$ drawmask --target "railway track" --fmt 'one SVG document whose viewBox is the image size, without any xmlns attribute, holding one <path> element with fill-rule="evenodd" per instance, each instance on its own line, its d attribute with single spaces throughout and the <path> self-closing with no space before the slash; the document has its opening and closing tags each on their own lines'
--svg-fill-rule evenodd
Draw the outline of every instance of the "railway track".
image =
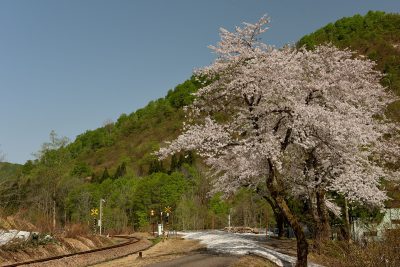
<svg viewBox="0 0 400 267">
<path fill-rule="evenodd" d="M 136 243 L 140 241 L 140 239 L 131 236 L 121 235 L 117 235 L 113 237 L 115 237 L 127 239 L 127 241 L 114 245 L 90 250 L 73 253 L 55 256 L 27 261 L 14 263 L 5 265 L 0 265 L 2 267 L 12 267 L 26 265 L 42 263 L 48 262 L 50 261 L 62 259 L 74 256 L 78 256 L 88 254 L 104 251 L 108 250 L 127 246 Z"/>
</svg>

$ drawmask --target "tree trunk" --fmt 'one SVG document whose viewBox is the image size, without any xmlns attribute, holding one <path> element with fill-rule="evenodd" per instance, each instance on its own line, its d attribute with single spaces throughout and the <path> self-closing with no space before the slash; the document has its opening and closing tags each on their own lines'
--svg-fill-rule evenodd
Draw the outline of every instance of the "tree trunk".
<svg viewBox="0 0 400 267">
<path fill-rule="evenodd" d="M 320 219 L 318 215 L 317 207 L 317 203 L 315 194 L 314 193 L 309 196 L 309 205 L 311 213 L 314 223 L 313 234 L 314 240 L 316 240 L 319 232 L 321 231 L 320 226 Z"/>
<path fill-rule="evenodd" d="M 274 214 L 274 218 L 275 216 L 278 232 L 278 237 L 279 239 L 283 237 L 284 235 L 284 228 L 285 218 L 284 216 L 276 204 L 271 198 L 272 197 L 266 196 L 264 195 L 263 197 L 270 205 Z"/>
<path fill-rule="evenodd" d="M 331 229 L 329 221 L 329 215 L 328 210 L 325 203 L 325 191 L 321 190 L 319 190 L 316 195 L 317 197 L 317 209 L 320 220 L 320 225 L 321 223 L 319 235 L 318 237 L 321 242 L 326 242 L 326 241 L 330 240 L 331 234 Z"/>
<path fill-rule="evenodd" d="M 271 160 L 268 158 L 268 173 L 266 181 L 266 184 L 271 196 L 279 209 L 293 230 L 297 240 L 297 258 L 296 267 L 307 267 L 308 245 L 305 234 L 301 225 L 296 217 L 292 212 L 288 206 L 278 183 L 279 182 L 277 178 L 278 173 L 276 171 Z"/>
<path fill-rule="evenodd" d="M 311 204 L 311 210 L 315 224 L 315 229 L 314 238 L 315 240 L 314 247 L 318 252 L 320 249 L 322 244 L 330 240 L 331 234 L 331 228 L 329 222 L 329 216 L 327 208 L 325 202 L 325 191 L 319 189 L 312 198 L 316 197 L 315 198 L 315 205 L 313 200 L 310 200 Z"/>
<path fill-rule="evenodd" d="M 351 241 L 351 234 L 350 225 L 349 212 L 348 203 L 347 199 L 344 199 L 344 224 L 342 228 L 341 226 L 341 233 L 344 240 L 350 243 Z"/>
<path fill-rule="evenodd" d="M 303 229 L 298 220 L 295 216 L 290 210 L 286 202 L 283 197 L 278 195 L 276 199 L 277 204 L 280 209 L 290 225 L 292 227 L 297 240 L 297 258 L 296 267 L 306 267 L 307 265 L 308 247 L 308 243 L 305 235 Z"/>
</svg>

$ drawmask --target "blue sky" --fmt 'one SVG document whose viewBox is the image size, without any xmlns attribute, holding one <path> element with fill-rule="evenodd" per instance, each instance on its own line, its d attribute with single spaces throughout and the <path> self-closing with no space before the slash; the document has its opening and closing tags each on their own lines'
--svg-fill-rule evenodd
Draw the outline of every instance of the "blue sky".
<svg viewBox="0 0 400 267">
<path fill-rule="evenodd" d="M 218 30 L 220 26 L 230 29 L 244 21 L 254 22 L 265 13 L 272 19 L 270 30 L 262 36 L 265 42 L 279 46 L 297 41 L 300 37 L 344 16 L 351 16 L 357 13 L 364 14 L 369 10 L 378 10 L 400 13 L 400 0 L 333 0 L 327 1 L 307 0 L 289 1 L 267 0 L 144 0 L 138 1 L 104 0 L 1 0 L 0 5 L 0 149 L 6 157 L 6 161 L 21 163 L 33 158 L 32 154 L 40 149 L 41 144 L 47 141 L 50 130 L 55 130 L 59 135 L 69 137 L 72 141 L 79 133 L 99 127 L 107 120 L 116 120 L 122 112 L 128 114 L 145 105 L 151 100 L 164 96 L 168 90 L 190 77 L 193 69 L 210 64 L 214 58 L 207 47 L 219 41 Z"/>
</svg>

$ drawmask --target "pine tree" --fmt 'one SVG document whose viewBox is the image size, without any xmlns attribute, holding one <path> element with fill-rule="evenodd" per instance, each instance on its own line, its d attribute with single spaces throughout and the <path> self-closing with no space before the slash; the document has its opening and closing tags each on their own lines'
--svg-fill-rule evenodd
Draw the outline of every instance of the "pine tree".
<svg viewBox="0 0 400 267">
<path fill-rule="evenodd" d="M 126 163 L 124 162 L 120 165 L 119 165 L 113 177 L 113 179 L 117 179 L 126 175 Z"/>
<path fill-rule="evenodd" d="M 110 176 L 110 175 L 108 171 L 108 168 L 106 167 L 103 172 L 102 176 L 100 178 L 99 183 L 101 183 L 105 180 L 111 177 Z"/>
</svg>

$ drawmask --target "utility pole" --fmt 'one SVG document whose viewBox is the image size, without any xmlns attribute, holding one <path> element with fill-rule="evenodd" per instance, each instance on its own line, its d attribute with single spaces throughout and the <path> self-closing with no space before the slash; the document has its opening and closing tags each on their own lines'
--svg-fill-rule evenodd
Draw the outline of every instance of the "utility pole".
<svg viewBox="0 0 400 267">
<path fill-rule="evenodd" d="M 232 209 L 229 210 L 228 221 L 228 226 L 230 232 L 231 222 L 231 211 Z"/>
<path fill-rule="evenodd" d="M 55 233 L 56 229 L 56 202 L 53 198 L 53 230 Z"/>
<path fill-rule="evenodd" d="M 155 224 L 154 219 L 155 211 L 153 209 L 150 211 L 152 226 L 152 235 L 155 236 Z"/>
<path fill-rule="evenodd" d="M 105 202 L 105 200 L 104 199 L 100 199 L 100 207 L 99 222 L 99 229 L 100 227 L 99 232 L 101 236 L 102 234 L 102 223 L 103 207 L 103 202 Z"/>
<path fill-rule="evenodd" d="M 265 214 L 266 224 L 266 239 L 268 239 L 268 230 L 269 226 L 268 217 L 268 212 L 267 210 Z M 261 222 L 261 217 L 260 220 Z"/>
</svg>

